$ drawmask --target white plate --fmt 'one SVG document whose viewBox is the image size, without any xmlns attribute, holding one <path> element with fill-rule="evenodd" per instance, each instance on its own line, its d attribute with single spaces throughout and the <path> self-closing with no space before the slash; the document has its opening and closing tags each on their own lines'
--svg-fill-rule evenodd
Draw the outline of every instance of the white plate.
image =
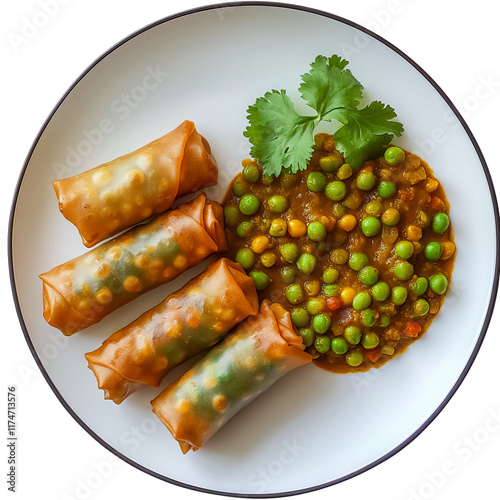
<svg viewBox="0 0 500 500">
<path fill-rule="evenodd" d="M 275 496 L 305 491 L 342 481 L 372 467 L 399 451 L 425 428 L 450 399 L 469 370 L 484 337 L 491 316 L 498 283 L 498 210 L 488 170 L 477 144 L 455 108 L 425 72 L 389 43 L 349 22 L 326 13 L 277 4 L 226 4 L 180 14 L 157 22 L 116 45 L 78 78 L 43 126 L 29 154 L 14 198 L 10 230 L 10 261 L 12 285 L 22 327 L 33 354 L 53 391 L 77 422 L 111 451 L 135 466 L 162 479 L 196 489 L 230 495 Z M 200 265 L 170 284 L 149 293 L 89 329 L 67 339 L 43 321 L 40 274 L 85 251 L 74 227 L 60 215 L 51 180 L 77 173 L 135 149 L 176 127 L 183 119 L 191 119 L 210 142 L 220 165 L 220 185 L 207 190 L 210 197 L 220 200 L 243 159 L 249 156 L 249 144 L 242 134 L 246 126 L 246 108 L 267 90 L 284 88 L 292 98 L 298 98 L 299 75 L 305 73 L 316 56 L 336 53 L 349 60 L 352 73 L 363 83 L 367 97 L 392 104 L 406 129 L 398 144 L 423 156 L 447 190 L 458 250 L 452 284 L 443 309 L 424 338 L 380 370 L 358 375 L 332 375 L 311 365 L 292 372 L 231 421 L 200 451 L 183 456 L 176 442 L 151 413 L 149 401 L 160 391 L 151 388 L 135 394 L 119 406 L 105 400 L 82 354 L 98 347 L 111 333 L 163 299 L 204 267 Z M 179 368 L 164 381 L 163 387 L 181 372 Z"/>
</svg>

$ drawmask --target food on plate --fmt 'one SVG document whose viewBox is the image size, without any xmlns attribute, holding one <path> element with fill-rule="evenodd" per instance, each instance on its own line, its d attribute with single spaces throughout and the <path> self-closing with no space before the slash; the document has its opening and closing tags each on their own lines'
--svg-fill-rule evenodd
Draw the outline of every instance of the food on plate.
<svg viewBox="0 0 500 500">
<path fill-rule="evenodd" d="M 261 300 L 268 298 L 289 310 L 292 318 L 316 364 L 330 371 L 340 373 L 362 371 L 381 366 L 423 335 L 442 306 L 453 271 L 455 250 L 447 200 L 442 186 L 426 163 L 416 155 L 390 144 L 394 136 L 400 136 L 404 129 L 391 106 L 375 101 L 360 109 L 363 87 L 346 67 L 348 62 L 335 55 L 329 57 L 317 56 L 308 73 L 301 76 L 300 96 L 317 114 L 299 115 L 285 90 L 268 92 L 247 109 L 249 124 L 245 132 L 251 143 L 252 158 L 243 162 L 243 170 L 233 181 L 223 203 L 229 249 L 226 256 L 239 262 L 254 279 Z M 333 134 L 316 133 L 317 124 L 335 121 L 341 125 Z"/>
<path fill-rule="evenodd" d="M 53 185 L 59 201 L 59 208 L 64 217 L 76 226 L 86 247 L 90 247 L 125 229 L 167 210 L 176 199 L 217 183 L 218 171 L 216 162 L 212 155 L 210 146 L 206 139 L 198 133 L 193 122 L 186 120 L 174 130 L 135 151 L 72 177 L 54 181 Z"/>
<path fill-rule="evenodd" d="M 172 280 L 187 269 L 199 263 L 208 256 L 225 249 L 227 244 L 224 233 L 222 207 L 216 202 L 207 200 L 205 195 L 201 194 L 190 202 L 181 205 L 160 215 L 149 222 L 138 226 L 41 275 L 43 282 L 43 314 L 48 323 L 59 329 L 66 335 L 71 335 L 102 320 L 107 315 L 149 290 Z"/>
<path fill-rule="evenodd" d="M 254 280 L 261 300 L 267 298 L 279 303 L 288 310 L 316 364 L 330 371 L 339 373 L 362 371 L 381 366 L 423 335 L 441 308 L 452 276 L 455 250 L 447 200 L 441 184 L 433 175 L 428 165 L 416 155 L 395 146 L 388 147 L 380 157 L 365 161 L 357 169 L 346 162 L 332 135 L 321 133 L 316 135 L 314 150 L 306 170 L 283 170 L 277 177 L 265 175 L 257 160 L 244 160 L 242 171 L 233 181 L 223 204 L 229 250 L 226 255 L 240 263 Z"/>
<path fill-rule="evenodd" d="M 296 334 L 288 312 L 278 304 L 272 304 L 265 299 L 261 305 L 260 313 L 256 316 L 250 316 L 179 379 L 171 384 L 152 401 L 153 411 L 172 434 L 179 444 L 183 453 L 197 450 L 231 418 L 279 379 L 292 370 L 311 361 L 311 355 L 305 352 L 301 337 Z"/>
<path fill-rule="evenodd" d="M 217 342 L 231 329 L 248 316 L 257 314 L 259 307 L 257 295 L 253 280 L 246 274 L 241 266 L 224 257 L 208 265 L 206 270 L 134 321 L 109 337 L 100 348 L 85 355 L 88 362 L 98 381 L 99 388 L 104 390 L 106 399 L 111 399 L 118 404 L 135 391 L 146 386 L 158 387 L 164 376 L 177 365 L 211 347 Z"/>
</svg>

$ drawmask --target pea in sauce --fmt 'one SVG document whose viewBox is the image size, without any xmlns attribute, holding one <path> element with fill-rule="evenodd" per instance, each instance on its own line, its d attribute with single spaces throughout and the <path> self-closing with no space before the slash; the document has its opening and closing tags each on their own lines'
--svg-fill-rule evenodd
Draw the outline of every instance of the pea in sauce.
<svg viewBox="0 0 500 500">
<path fill-rule="evenodd" d="M 357 372 L 380 366 L 402 352 L 425 333 L 443 304 L 452 275 L 455 253 L 448 203 L 442 187 L 427 164 L 417 156 L 394 146 L 387 148 L 383 157 L 365 162 L 359 169 L 353 169 L 336 149 L 332 136 L 318 133 L 313 155 L 307 169 L 294 174 L 284 170 L 278 178 L 264 176 L 258 162 L 245 159 L 242 172 L 233 180 L 223 203 L 229 249 L 226 255 L 240 263 L 255 282 L 261 298 L 277 302 L 290 311 L 294 323 L 318 366 L 336 373 Z"/>
</svg>

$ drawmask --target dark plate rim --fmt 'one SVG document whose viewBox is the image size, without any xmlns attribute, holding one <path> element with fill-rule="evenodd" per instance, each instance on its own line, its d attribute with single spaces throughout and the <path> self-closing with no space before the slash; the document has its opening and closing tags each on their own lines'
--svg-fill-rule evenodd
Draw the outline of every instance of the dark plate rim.
<svg viewBox="0 0 500 500">
<path fill-rule="evenodd" d="M 177 13 L 155 21 L 134 32 L 114 45 L 89 65 L 71 85 L 55 106 L 40 129 L 27 155 L 16 186 L 11 207 L 8 229 L 8 261 L 10 280 L 15 307 L 26 342 L 38 366 L 47 382 L 62 405 L 80 426 L 100 444 L 122 460 L 141 471 L 166 482 L 195 491 L 232 497 L 249 498 L 276 498 L 313 492 L 345 481 L 364 473 L 396 455 L 422 433 L 440 413 L 458 390 L 473 364 L 483 342 L 493 314 L 499 283 L 500 253 L 500 220 L 497 199 L 491 176 L 484 157 L 478 144 L 470 129 L 456 107 L 441 88 L 424 69 L 398 48 L 381 36 L 362 26 L 338 15 L 310 7 L 287 3 L 253 1 L 249 2 L 226 2 L 202 6 Z M 166 22 L 201 12 L 225 8 L 234 8 L 243 6 L 268 7 L 297 10 L 329 18 L 352 27 L 374 38 L 394 51 L 418 71 L 433 87 L 450 107 L 465 130 L 480 160 L 490 192 L 495 220 L 496 251 L 494 279 L 489 304 L 479 338 L 464 369 L 446 397 L 434 412 L 414 433 L 392 450 L 373 462 L 351 473 L 331 481 L 306 488 L 270 494 L 247 494 L 208 489 L 175 480 L 153 471 L 137 463 L 113 448 L 83 422 L 62 396 L 46 371 L 32 342 L 23 317 L 15 282 L 13 260 L 13 228 L 18 198 L 23 179 L 36 146 L 55 113 L 79 82 L 101 61 L 118 48 L 139 35 Z"/>
</svg>

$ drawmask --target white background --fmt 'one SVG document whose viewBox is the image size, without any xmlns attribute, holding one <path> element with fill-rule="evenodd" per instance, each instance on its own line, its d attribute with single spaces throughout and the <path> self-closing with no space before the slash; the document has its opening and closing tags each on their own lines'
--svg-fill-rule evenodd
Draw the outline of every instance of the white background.
<svg viewBox="0 0 500 500">
<path fill-rule="evenodd" d="M 0 399 L 4 414 L 1 435 L 7 434 L 7 386 L 17 385 L 18 405 L 18 472 L 16 497 L 20 499 L 135 499 L 146 495 L 150 498 L 202 499 L 212 496 L 178 487 L 158 480 L 116 459 L 79 426 L 60 404 L 36 366 L 20 329 L 11 295 L 7 259 L 8 220 L 14 189 L 28 151 L 40 128 L 58 100 L 81 72 L 107 49 L 137 29 L 173 13 L 215 2 L 142 0 L 79 0 L 23 0 L 5 3 L 2 16 L 0 49 L 3 63 L 1 132 L 3 160 L 0 202 L 1 276 L 3 342 L 1 358 L 2 380 Z M 500 343 L 500 313 L 497 309 L 476 361 L 457 393 L 433 423 L 413 442 L 395 456 L 377 467 L 348 481 L 323 490 L 302 495 L 306 499 L 340 498 L 346 499 L 401 500 L 475 498 L 499 498 L 497 483 L 500 466 L 500 392 L 498 387 Z M 431 0 L 365 0 L 334 2 L 303 0 L 300 4 L 334 13 L 371 29 L 401 49 L 429 73 L 461 111 L 482 149 L 496 186 L 500 185 L 498 162 L 498 116 L 500 112 L 500 78 L 498 13 L 493 11 L 494 3 L 486 0 L 468 1 L 466 10 L 459 3 Z M 3 444 L 0 451 L 2 497 L 8 486 L 6 477 L 8 448 Z M 40 24 L 26 36 L 26 23 L 36 20 Z M 258 25 L 254 31 L 241 36 L 258 36 Z M 469 207 L 474 210 L 472 194 Z"/>
</svg>

